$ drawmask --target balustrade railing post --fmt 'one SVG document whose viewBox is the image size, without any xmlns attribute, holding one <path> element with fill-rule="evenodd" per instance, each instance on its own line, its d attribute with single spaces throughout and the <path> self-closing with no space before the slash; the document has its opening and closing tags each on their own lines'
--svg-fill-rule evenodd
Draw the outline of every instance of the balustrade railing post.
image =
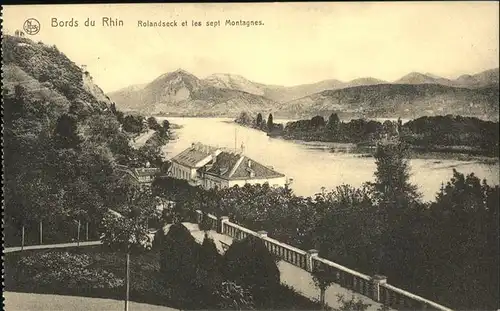
<svg viewBox="0 0 500 311">
<path fill-rule="evenodd" d="M 203 217 L 201 210 L 196 210 L 196 221 L 199 225 L 200 224 L 202 220 L 202 215 Z"/>
<path fill-rule="evenodd" d="M 307 251 L 306 256 L 306 268 L 308 272 L 313 272 L 314 267 L 314 263 L 313 258 L 317 258 L 319 253 L 318 251 L 314 249 L 311 249 Z"/>
<path fill-rule="evenodd" d="M 380 275 L 376 275 L 371 278 L 372 286 L 372 299 L 376 301 L 376 302 L 380 302 L 380 285 L 387 283 L 387 277 L 385 276 Z"/>
<path fill-rule="evenodd" d="M 257 232 L 259 237 L 262 238 L 266 238 L 268 233 L 267 232 L 267 231 L 262 230 Z"/>
<path fill-rule="evenodd" d="M 25 228 L 23 224 L 22 228 L 21 239 L 21 251 L 23 251 L 25 242 Z"/>
</svg>

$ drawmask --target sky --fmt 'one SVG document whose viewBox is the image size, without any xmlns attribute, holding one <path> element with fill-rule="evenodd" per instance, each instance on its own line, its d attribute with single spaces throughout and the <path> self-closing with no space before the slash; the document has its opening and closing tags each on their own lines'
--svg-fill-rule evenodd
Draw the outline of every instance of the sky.
<svg viewBox="0 0 500 311">
<path fill-rule="evenodd" d="M 13 34 L 16 29 L 22 29 L 25 19 L 34 18 L 40 22 L 40 32 L 26 37 L 55 46 L 77 64 L 85 64 L 97 84 L 107 93 L 130 85 L 148 83 L 163 74 L 181 68 L 201 78 L 214 73 L 226 73 L 237 74 L 256 82 L 288 86 L 315 82 L 327 79 L 351 80 L 362 77 L 373 77 L 391 82 L 411 72 L 429 73 L 454 79 L 462 74 L 472 74 L 499 67 L 499 2 L 421 2 L 297 3 L 141 4 L 31 5 L 3 6 L 3 26 L 7 33 Z M 177 21 L 177 27 L 138 27 L 138 21 Z M 250 20 L 263 21 L 261 26 L 224 26 L 227 20 Z M 123 20 L 123 27 L 106 27 L 102 25 L 102 17 Z M 78 20 L 78 27 L 52 27 L 54 17 L 58 21 Z M 86 18 L 96 21 L 96 27 L 84 27 Z M 207 27 L 205 22 L 219 20 L 220 27 Z M 201 21 L 203 26 L 192 26 L 192 21 Z M 189 26 L 182 26 L 182 21 L 186 21 Z"/>
</svg>

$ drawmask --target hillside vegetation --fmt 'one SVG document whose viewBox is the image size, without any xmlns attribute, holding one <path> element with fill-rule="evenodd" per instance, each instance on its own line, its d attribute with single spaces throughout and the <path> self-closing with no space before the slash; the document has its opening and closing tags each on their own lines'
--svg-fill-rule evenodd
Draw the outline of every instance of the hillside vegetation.
<svg viewBox="0 0 500 311">
<path fill-rule="evenodd" d="M 281 114 L 291 116 L 300 117 L 312 114 L 321 114 L 326 116 L 332 112 L 336 112 L 342 115 L 350 115 L 360 117 L 372 117 L 376 118 L 391 117 L 414 118 L 425 116 L 456 114 L 466 116 L 474 116 L 485 119 L 498 119 L 498 111 L 499 91 L 498 86 L 479 89 L 470 89 L 445 86 L 437 84 L 378 84 L 380 85 L 361 86 L 336 90 L 330 90 L 315 94 L 281 105 L 279 109 Z"/>
<path fill-rule="evenodd" d="M 6 73 L 5 80 L 4 92 L 10 93 L 14 90 L 14 86 L 19 84 L 23 86 L 30 95 L 53 94 L 46 99 L 64 100 L 81 102 L 94 108 L 105 109 L 111 102 L 101 89 L 87 81 L 89 73 L 84 71 L 76 64 L 59 51 L 56 46 L 48 46 L 40 42 L 36 43 L 26 38 L 15 37 L 6 35 L 2 40 L 3 62 L 3 68 Z"/>
<path fill-rule="evenodd" d="M 4 36 L 2 43 L 5 60 L 5 70 L 3 95 L 4 121 L 5 225 L 7 245 L 19 245 L 21 240 L 21 227 L 26 228 L 26 243 L 38 243 L 38 228 L 43 226 L 43 242 L 59 242 L 74 237 L 76 220 L 83 224 L 90 224 L 91 230 L 90 238 L 96 238 L 98 226 L 104 213 L 108 208 L 119 210 L 127 199 L 126 194 L 138 192 L 138 185 L 131 179 L 124 178 L 117 165 L 142 166 L 147 162 L 155 163 L 159 157 L 157 145 L 135 150 L 129 145 L 130 137 L 136 133 L 126 131 L 130 119 L 115 109 L 114 105 L 91 80 L 90 74 L 84 71 L 54 47 L 23 38 Z M 135 128 L 142 131 L 142 126 Z"/>
</svg>

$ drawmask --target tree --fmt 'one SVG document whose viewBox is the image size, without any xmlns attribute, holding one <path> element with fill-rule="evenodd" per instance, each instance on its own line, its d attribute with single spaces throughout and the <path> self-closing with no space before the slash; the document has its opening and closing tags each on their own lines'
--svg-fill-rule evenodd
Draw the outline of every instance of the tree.
<svg viewBox="0 0 500 311">
<path fill-rule="evenodd" d="M 340 122 L 340 118 L 338 117 L 337 113 L 332 113 L 329 117 L 327 124 L 328 130 L 332 132 L 332 133 L 336 132 L 337 129 Z"/>
<path fill-rule="evenodd" d="M 312 273 L 313 280 L 315 284 L 315 286 L 319 288 L 320 290 L 320 303 L 324 308 L 325 306 L 325 294 L 326 290 L 335 280 L 333 276 L 333 273 L 326 268 L 325 269 L 324 265 L 319 265 L 321 266 L 315 266 Z"/>
<path fill-rule="evenodd" d="M 55 143 L 57 148 L 63 148 L 67 149 L 68 148 L 77 149 L 80 143 L 80 139 L 78 135 L 77 122 L 75 118 L 69 115 L 65 114 L 58 118 L 57 123 L 54 134 Z"/>
<path fill-rule="evenodd" d="M 224 270 L 226 278 L 231 281 L 241 284 L 250 288 L 256 302 L 263 303 L 268 299 L 280 284 L 280 272 L 274 258 L 267 248 L 262 240 L 252 236 L 250 236 L 242 240 L 238 240 L 234 241 L 224 255 Z"/>
<path fill-rule="evenodd" d="M 236 122 L 242 124 L 247 125 L 251 125 L 253 122 L 252 118 L 250 116 L 247 112 L 241 112 L 237 119 L 236 118 Z"/>
<path fill-rule="evenodd" d="M 380 201 L 389 206 L 403 208 L 407 206 L 411 203 L 417 202 L 422 195 L 417 191 L 417 187 L 410 182 L 410 178 L 409 155 L 410 149 L 408 145 L 399 141 L 395 143 L 383 144 L 379 144 L 374 155 L 377 168 L 375 172 L 376 179 L 374 185 L 374 189 Z"/>
<path fill-rule="evenodd" d="M 429 280 L 440 278 L 440 285 L 435 285 L 434 291 L 439 292 L 444 302 L 449 300 L 451 305 L 461 306 L 468 309 L 489 309 L 497 307 L 500 296 L 498 291 L 500 267 L 498 254 L 499 250 L 498 237 L 499 201 L 499 187 L 490 185 L 476 177 L 473 173 L 465 175 L 453 169 L 453 177 L 441 190 L 436 197 L 436 201 L 431 204 L 426 219 L 427 230 L 422 230 L 421 237 L 426 240 L 425 248 L 417 251 L 422 255 L 415 259 L 419 264 L 424 266 L 429 275 Z M 454 262 L 454 268 L 442 266 L 446 262 Z M 422 263 L 423 256 L 431 256 L 432 260 Z M 464 283 L 461 287 L 455 285 Z"/>
<path fill-rule="evenodd" d="M 406 241 L 402 237 L 404 218 L 408 215 L 408 211 L 415 209 L 419 206 L 421 194 L 417 192 L 417 187 L 410 182 L 410 169 L 408 161 L 409 153 L 409 146 L 401 141 L 395 143 L 379 144 L 374 155 L 377 168 L 375 172 L 375 181 L 372 185 L 373 187 L 375 203 L 378 207 L 378 224 L 373 230 L 379 233 L 377 240 L 379 245 L 378 255 L 376 257 L 376 264 L 375 272 L 380 273 L 383 269 L 381 265 L 390 266 L 395 264 L 395 253 L 401 249 L 406 245 Z"/>
<path fill-rule="evenodd" d="M 168 132 L 170 128 L 170 122 L 166 119 L 162 121 L 162 127 L 163 131 Z"/>
<path fill-rule="evenodd" d="M 207 271 L 211 269 L 218 272 L 218 268 L 220 268 L 221 261 L 222 257 L 217 250 L 217 248 L 213 239 L 205 235 L 201 248 L 201 256 L 203 259 L 202 264 L 206 267 Z"/>
<path fill-rule="evenodd" d="M 256 125 L 259 129 L 262 125 L 263 118 L 261 113 L 258 113 L 256 119 Z"/>
<path fill-rule="evenodd" d="M 267 124 L 267 128 L 269 132 L 272 132 L 274 128 L 274 125 L 273 118 L 272 114 L 269 114 Z"/>
<path fill-rule="evenodd" d="M 205 235 L 203 242 L 199 251 L 199 260 L 197 263 L 198 267 L 195 280 L 193 280 L 200 290 L 204 292 L 204 296 L 205 306 L 216 307 L 220 298 L 216 296 L 217 289 L 219 289 L 223 280 L 221 272 L 221 256 L 218 252 L 214 240 L 207 235 Z"/>
<path fill-rule="evenodd" d="M 384 132 L 390 137 L 392 137 L 396 135 L 398 127 L 397 124 L 389 120 L 387 120 L 382 124 L 383 126 Z"/>
<path fill-rule="evenodd" d="M 152 116 L 148 118 L 147 121 L 149 129 L 154 130 L 156 131 L 160 129 L 160 126 L 155 117 Z"/>
<path fill-rule="evenodd" d="M 320 250 L 321 257 L 329 259 L 358 271 L 363 271 L 370 274 L 376 263 L 374 259 L 378 254 L 380 244 L 379 219 L 376 208 L 374 208 L 372 200 L 372 188 L 366 186 L 359 188 L 355 188 L 348 185 L 341 185 L 329 192 L 318 193 L 308 209 L 314 211 L 313 217 L 310 221 L 313 232 L 314 247 Z"/>
<path fill-rule="evenodd" d="M 126 287 L 125 310 L 128 310 L 130 276 L 130 254 L 152 248 L 152 241 L 149 234 L 147 219 L 154 217 L 157 203 L 155 199 L 151 197 L 150 191 L 132 186 L 128 187 L 121 187 L 123 198 L 119 211 L 110 210 L 105 214 L 102 224 L 103 233 L 101 239 L 104 244 L 115 250 L 126 253 Z"/>
<path fill-rule="evenodd" d="M 198 257 L 200 253 L 199 245 L 186 227 L 181 223 L 175 223 L 169 226 L 167 234 L 163 237 L 163 241 L 160 253 L 160 272 L 162 273 L 165 282 L 174 286 L 176 283 L 179 288 L 184 290 L 191 289 L 197 276 L 198 264 Z"/>
<path fill-rule="evenodd" d="M 143 118 L 144 117 L 140 116 L 126 115 L 128 116 L 125 116 L 122 123 L 123 125 L 123 129 L 128 132 L 131 133 L 141 133 L 143 130 Z"/>
<path fill-rule="evenodd" d="M 314 116 L 310 121 L 311 126 L 315 128 L 320 127 L 325 125 L 325 122 L 323 117 L 321 116 Z"/>
</svg>

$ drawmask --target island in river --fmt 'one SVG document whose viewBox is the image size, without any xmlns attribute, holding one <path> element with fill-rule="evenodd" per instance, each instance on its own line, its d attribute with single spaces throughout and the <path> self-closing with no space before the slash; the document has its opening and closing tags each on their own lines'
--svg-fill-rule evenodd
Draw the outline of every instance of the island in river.
<svg viewBox="0 0 500 311">
<path fill-rule="evenodd" d="M 390 139 L 400 139 L 411 145 L 415 157 L 428 156 L 430 152 L 440 157 L 449 156 L 456 158 L 487 158 L 498 157 L 499 153 L 499 122 L 485 121 L 477 118 L 448 115 L 444 116 L 421 117 L 417 119 L 404 122 L 400 119 L 396 121 L 386 120 L 382 122 L 375 120 L 355 119 L 345 122 L 341 121 L 336 113 L 332 113 L 326 121 L 321 115 L 309 119 L 292 121 L 285 123 L 275 123 L 270 115 L 266 122 L 260 113 L 254 118 L 243 112 L 235 121 L 237 124 L 265 131 L 268 136 L 292 140 L 311 142 L 323 142 L 344 144 L 346 148 L 342 151 L 370 154 L 378 142 Z M 332 151 L 338 150 L 338 144 Z"/>
</svg>

